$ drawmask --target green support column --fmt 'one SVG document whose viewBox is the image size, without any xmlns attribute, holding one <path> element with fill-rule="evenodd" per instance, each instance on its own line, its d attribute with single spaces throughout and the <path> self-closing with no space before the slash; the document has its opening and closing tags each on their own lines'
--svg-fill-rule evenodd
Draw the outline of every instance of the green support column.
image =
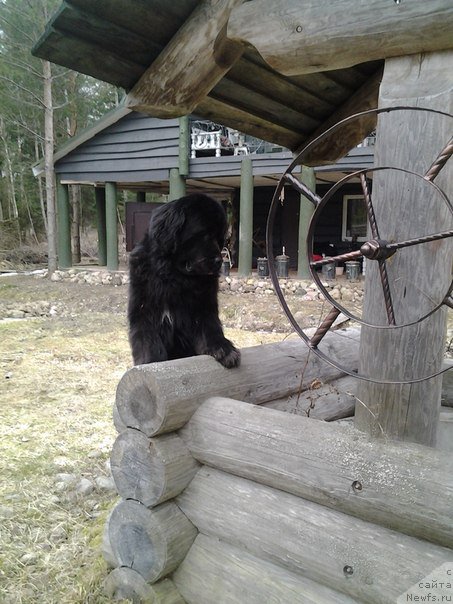
<svg viewBox="0 0 453 604">
<path fill-rule="evenodd" d="M 307 239 L 309 224 L 315 208 L 313 204 L 305 196 L 301 195 L 300 198 L 299 223 L 298 252 L 298 264 L 297 275 L 299 279 L 311 279 L 309 267 L 309 259 L 307 255 Z M 316 179 L 314 169 L 306 166 L 302 166 L 302 170 L 299 176 L 299 180 L 304 184 L 312 191 L 316 192 Z"/>
<path fill-rule="evenodd" d="M 170 168 L 169 187 L 169 201 L 177 199 L 186 195 L 186 186 L 184 177 L 181 176 L 178 168 Z"/>
<path fill-rule="evenodd" d="M 188 116 L 184 116 L 179 118 L 179 172 L 180 176 L 184 177 L 188 177 L 189 173 L 189 164 L 190 142 L 190 125 Z"/>
<path fill-rule="evenodd" d="M 106 224 L 106 202 L 105 189 L 97 186 L 94 190 L 95 194 L 97 217 L 98 248 L 98 263 L 101 267 L 107 265 L 107 247 Z"/>
<path fill-rule="evenodd" d="M 252 161 L 250 157 L 244 156 L 241 166 L 240 210 L 239 215 L 239 248 L 238 271 L 238 276 L 247 276 L 251 274 L 252 270 L 252 249 L 253 227 L 253 194 L 254 190 L 253 181 L 253 172 Z"/>
<path fill-rule="evenodd" d="M 108 270 L 113 271 L 118 269 L 118 238 L 117 215 L 117 190 L 116 183 L 109 182 L 105 184 L 106 212 L 106 228 L 107 266 Z"/>
<path fill-rule="evenodd" d="M 70 213 L 70 206 L 68 185 L 62 184 L 58 178 L 57 181 L 57 196 L 58 218 L 57 226 L 58 238 L 58 264 L 59 268 L 70 268 L 72 265 L 71 238 Z"/>
</svg>

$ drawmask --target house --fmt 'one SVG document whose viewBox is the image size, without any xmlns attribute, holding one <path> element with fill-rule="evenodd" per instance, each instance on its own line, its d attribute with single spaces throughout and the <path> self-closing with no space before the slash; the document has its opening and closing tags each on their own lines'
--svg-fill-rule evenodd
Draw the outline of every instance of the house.
<svg viewBox="0 0 453 604">
<path fill-rule="evenodd" d="M 282 147 L 198 117 L 161 119 L 120 107 L 109 113 L 94 126 L 68 142 L 55 153 L 55 169 L 59 184 L 59 204 L 65 203 L 67 187 L 72 184 L 92 185 L 98 209 L 100 263 L 115 269 L 118 265 L 118 256 L 113 234 L 109 246 L 105 223 L 106 208 L 112 207 L 111 222 L 116 223 L 116 198 L 118 191 L 127 190 L 136 192 L 136 202 L 126 203 L 126 248 L 129 252 L 145 232 L 154 204 L 148 203 L 151 193 L 160 195 L 162 201 L 176 198 L 187 192 L 204 192 L 220 200 L 227 206 L 231 224 L 229 245 L 234 264 L 238 264 L 241 203 L 252 203 L 253 220 L 247 235 L 252 243 L 246 265 L 246 272 L 256 265 L 257 258 L 266 255 L 265 236 L 267 215 L 275 187 L 293 158 L 292 152 Z M 328 253 L 333 247 L 339 252 L 351 249 L 366 228 L 362 190 L 357 177 L 334 194 L 322 215 L 316 230 L 314 253 Z M 284 249 L 289 256 L 291 268 L 297 269 L 300 250 L 299 214 L 301 195 L 291 187 L 285 187 L 285 198 L 278 212 L 274 229 L 275 256 Z M 343 175 L 373 166 L 373 145 L 366 144 L 355 148 L 339 162 L 314 168 L 316 191 L 321 197 Z M 241 202 L 241 177 L 244 183 L 243 162 L 250 162 L 252 199 Z M 60 266 L 65 266 L 64 258 L 71 259 L 70 253 L 60 250 Z M 42 162 L 33 169 L 36 175 L 43 171 Z M 294 172 L 301 175 L 303 170 L 299 165 Z"/>
</svg>

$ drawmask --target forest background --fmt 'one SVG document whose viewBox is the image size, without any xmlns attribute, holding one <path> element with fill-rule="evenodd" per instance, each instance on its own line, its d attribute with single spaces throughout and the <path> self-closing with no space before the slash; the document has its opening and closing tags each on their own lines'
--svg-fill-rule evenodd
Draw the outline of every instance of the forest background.
<svg viewBox="0 0 453 604">
<path fill-rule="evenodd" d="M 60 4 L 60 0 L 0 0 L 0 261 L 18 260 L 31 261 L 40 259 L 48 262 L 50 272 L 56 268 L 55 219 L 55 182 L 53 166 L 53 154 L 65 141 L 77 135 L 111 109 L 118 105 L 123 92 L 107 84 L 32 56 L 31 50 L 45 30 L 46 24 Z M 93 225 L 95 208 L 88 190 L 78 186 L 71 186 L 72 227 L 72 245 L 75 262 L 80 259 L 80 232 Z M 45 173 L 38 177 L 33 176 L 32 167 L 41 160 L 45 161 Z"/>
</svg>

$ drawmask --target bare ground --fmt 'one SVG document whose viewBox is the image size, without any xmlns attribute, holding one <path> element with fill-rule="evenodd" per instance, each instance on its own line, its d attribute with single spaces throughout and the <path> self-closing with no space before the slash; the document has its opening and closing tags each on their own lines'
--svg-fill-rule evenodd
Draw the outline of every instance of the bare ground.
<svg viewBox="0 0 453 604">
<path fill-rule="evenodd" d="M 102 585 L 108 571 L 101 554 L 102 534 L 106 516 L 118 499 L 109 486 L 108 457 L 116 435 L 111 416 L 116 385 L 122 375 L 131 365 L 125 318 L 127 288 L 58 282 L 27 276 L 10 276 L 0 278 L 0 317 L 10 316 L 0 321 L 0 473 L 2 477 L 0 496 L 0 601 L 6 604 L 27 603 L 54 604 L 107 602 Z M 275 298 L 225 294 L 220 299 L 227 335 L 241 347 L 282 339 L 288 331 L 288 324 Z M 243 326 L 252 326 L 258 318 L 260 325 L 271 331 L 246 331 Z"/>
</svg>

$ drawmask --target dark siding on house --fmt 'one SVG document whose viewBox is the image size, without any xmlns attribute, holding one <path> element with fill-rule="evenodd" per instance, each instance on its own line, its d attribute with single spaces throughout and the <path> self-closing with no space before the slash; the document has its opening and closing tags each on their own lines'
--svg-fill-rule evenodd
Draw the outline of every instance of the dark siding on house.
<svg viewBox="0 0 453 604">
<path fill-rule="evenodd" d="M 179 166 L 179 123 L 178 119 L 164 120 L 133 112 L 78 147 L 56 163 L 55 170 L 63 179 L 80 181 L 107 182 L 135 182 L 168 180 L 168 169 Z"/>
<path fill-rule="evenodd" d="M 199 157 L 190 159 L 190 178 L 200 178 L 236 176 L 240 175 L 242 160 L 244 156 L 229 155 L 218 158 L 212 156 L 206 157 Z M 290 152 L 280 152 L 282 153 L 258 154 L 253 154 L 249 156 L 252 160 L 254 175 L 281 175 L 286 169 L 292 160 L 293 156 Z M 300 171 L 296 168 L 295 172 Z"/>
</svg>

